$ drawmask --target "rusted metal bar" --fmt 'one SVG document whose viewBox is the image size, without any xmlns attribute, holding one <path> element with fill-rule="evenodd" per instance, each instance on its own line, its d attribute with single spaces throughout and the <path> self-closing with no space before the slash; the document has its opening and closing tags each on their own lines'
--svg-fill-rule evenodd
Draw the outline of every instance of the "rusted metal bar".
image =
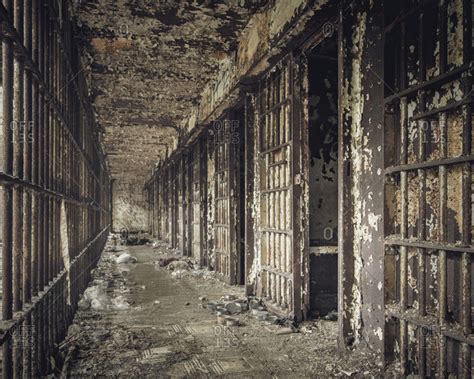
<svg viewBox="0 0 474 379">
<path fill-rule="evenodd" d="M 23 250 L 22 295 L 24 303 L 29 303 L 31 299 L 31 262 L 32 226 L 31 222 L 32 212 L 32 200 L 30 192 L 24 191 L 23 198 Z M 31 169 L 32 145 L 32 86 L 31 73 L 25 70 L 24 87 L 24 120 L 25 128 L 23 132 L 23 177 L 25 181 L 32 181 Z M 24 44 L 28 52 L 32 55 L 32 7 L 31 0 L 24 0 Z"/>
<path fill-rule="evenodd" d="M 26 69 L 30 70 L 32 73 L 33 80 L 38 81 L 41 91 L 45 94 L 45 99 L 51 108 L 51 112 L 55 113 L 67 132 L 69 137 L 73 142 L 77 150 L 82 156 L 88 167 L 89 171 L 97 182 L 98 179 L 92 169 L 92 165 L 84 150 L 70 132 L 66 125 L 66 116 L 60 111 L 60 106 L 51 92 L 53 87 L 52 70 L 50 66 L 46 65 L 46 75 L 42 77 L 33 63 L 28 59 L 28 55 L 22 43 L 18 33 L 13 26 L 8 22 L 9 18 L 5 7 L 0 5 L 0 16 L 4 21 L 3 36 L 16 42 L 15 47 L 17 56 L 22 58 Z M 50 51 L 53 45 L 51 42 L 52 34 L 48 31 L 45 38 L 50 49 L 45 51 L 46 57 L 50 60 L 47 62 L 52 62 L 53 55 Z M 52 28 L 54 17 L 51 10 L 51 14 L 45 19 L 45 24 L 49 30 Z M 50 10 L 50 7 L 44 4 L 45 10 Z M 82 98 L 82 94 L 78 93 L 78 98 Z M 86 113 L 86 108 L 83 106 L 83 112 Z M 77 75 L 71 75 L 74 79 Z M 90 129 L 91 124 L 88 124 Z"/>
<path fill-rule="evenodd" d="M 40 196 L 35 192 L 32 197 L 32 221 L 31 272 L 31 292 L 32 296 L 37 295 L 39 289 L 38 280 L 39 247 L 40 243 L 39 210 Z M 39 144 L 40 132 L 39 128 L 40 124 L 39 119 L 39 115 L 40 97 L 38 84 L 35 82 L 32 83 L 32 132 L 31 171 L 32 169 L 31 180 L 36 186 L 39 182 Z M 31 4 L 32 12 L 32 57 L 34 62 L 38 65 L 39 57 L 39 4 L 38 0 L 32 0 Z M 32 328 L 35 330 L 35 321 L 33 320 Z M 36 359 L 32 357 L 33 362 Z M 31 369 L 36 372 L 34 368 Z"/>
<path fill-rule="evenodd" d="M 84 107 L 84 93 L 76 93 L 80 96 L 72 97 L 67 72 L 72 73 L 70 63 L 64 58 L 59 41 L 64 30 L 54 20 L 54 1 L 17 0 L 3 2 L 0 8 L 2 27 L 3 110 L 5 145 L 3 170 L 0 174 L 0 182 L 4 190 L 3 271 L 3 319 L 8 320 L 18 333 L 12 339 L 15 359 L 12 361 L 12 345 L 3 338 L 2 376 L 44 376 L 48 370 L 47 357 L 54 352 L 55 344 L 63 337 L 71 317 L 65 293 L 66 281 L 61 252 L 61 205 L 65 203 L 70 235 L 72 266 L 70 271 L 71 293 L 77 303 L 79 293 L 83 291 L 90 277 L 88 272 L 95 264 L 105 240 L 107 228 L 104 221 L 110 220 L 110 216 L 101 217 L 111 210 L 107 200 L 110 182 L 104 174 L 104 160 L 97 143 L 97 134 L 92 132 L 94 121 L 91 108 Z M 28 338 L 30 328 L 34 332 L 32 344 Z M 12 274 L 12 248 L 16 252 Z M 75 138 L 81 137 L 81 146 Z M 80 178 L 76 183 L 71 176 Z"/>
<path fill-rule="evenodd" d="M 461 284 L 462 288 L 461 295 L 461 323 L 464 335 L 470 335 L 472 332 L 472 305 L 471 301 L 472 261 L 470 254 L 463 253 L 461 259 Z M 472 245 L 472 166 L 469 162 L 462 165 L 462 242 L 464 246 Z M 463 63 L 472 63 L 472 2 L 465 0 L 463 3 L 463 15 L 462 19 L 463 33 Z M 463 134 L 462 155 L 465 156 L 472 154 L 472 106 L 470 102 L 462 106 Z M 460 373 L 462 377 L 471 377 L 471 360 L 469 347 L 463 347 L 464 370 Z M 464 74 L 462 80 L 463 92 L 464 96 L 470 96 L 472 89 L 472 76 Z"/>
<path fill-rule="evenodd" d="M 22 223 L 23 219 L 22 210 L 22 204 L 23 192 L 20 187 L 14 187 L 13 192 L 13 294 L 13 312 L 22 310 L 21 282 L 22 264 L 22 250 L 23 246 L 22 239 Z M 13 176 L 23 178 L 23 143 L 20 128 L 23 121 L 23 63 L 17 56 L 14 62 L 14 91 L 13 95 L 14 101 L 14 117 L 12 125 L 14 132 L 13 138 L 14 144 L 13 167 Z M 14 25 L 20 36 L 23 35 L 23 0 L 15 0 L 14 5 Z"/>
<path fill-rule="evenodd" d="M 392 95 L 386 97 L 384 101 L 387 104 L 400 99 L 404 97 L 408 97 L 413 95 L 417 93 L 421 90 L 427 91 L 431 88 L 435 87 L 439 87 L 444 84 L 453 80 L 460 77 L 464 72 L 472 70 L 469 64 L 465 64 L 437 76 L 432 79 L 423 82 L 409 87 L 404 89 L 399 92 Z"/>
<path fill-rule="evenodd" d="M 453 157 L 449 158 L 443 158 L 435 160 L 423 162 L 419 162 L 410 164 L 406 164 L 389 167 L 385 169 L 385 174 L 393 174 L 398 173 L 402 171 L 413 171 L 421 169 L 425 169 L 436 168 L 442 165 L 445 166 L 449 166 L 456 165 L 464 163 L 474 163 L 474 155 L 470 154 L 466 156 Z M 441 112 L 438 117 L 441 118 L 443 114 L 447 114 L 445 112 Z M 445 133 L 444 137 L 445 139 L 447 135 Z"/>
<path fill-rule="evenodd" d="M 403 170 L 400 174 L 401 211 L 400 222 L 400 231 L 402 239 L 408 238 L 408 173 Z M 402 97 L 400 101 L 400 120 L 401 148 L 400 155 L 402 165 L 408 163 L 408 112 L 407 97 Z M 403 311 L 408 307 L 408 252 L 406 246 L 400 246 L 400 306 Z M 400 86 L 401 92 L 407 88 L 406 45 L 406 23 L 402 22 L 400 26 Z M 401 374 L 405 376 L 407 367 L 407 324 L 402 320 L 399 321 L 400 355 Z"/>
<path fill-rule="evenodd" d="M 417 170 L 419 183 L 418 210 L 418 233 L 417 237 L 422 241 L 426 239 L 426 171 L 422 168 Z M 425 265 L 425 257 L 423 248 L 417 248 L 418 268 L 417 282 L 418 296 L 418 314 L 423 317 L 426 313 L 426 288 Z M 425 82 L 426 78 L 425 55 L 424 47 L 425 23 L 425 9 L 421 9 L 418 18 L 418 66 L 419 72 L 418 79 L 420 83 Z M 418 162 L 422 162 L 426 161 L 426 145 L 431 131 L 425 119 L 418 119 Z M 418 369 L 421 376 L 424 377 L 426 372 L 426 349 L 421 343 L 423 342 L 418 339 L 417 344 L 418 349 L 417 353 L 418 357 Z M 419 98 L 418 103 L 419 109 L 419 113 L 424 114 L 426 106 L 426 94 L 424 90 L 420 90 L 418 94 Z"/>
<path fill-rule="evenodd" d="M 13 135 L 11 127 L 13 119 L 13 46 L 12 41 L 2 41 L 2 75 L 3 97 L 2 109 L 3 125 L 3 171 L 9 174 L 13 174 L 13 146 L 12 141 Z M 2 240 L 2 317 L 5 321 L 12 317 L 12 251 L 13 247 L 12 222 L 13 213 L 12 194 L 12 188 L 8 185 L 3 185 L 3 192 L 4 214 Z M 8 16 L 12 14 L 13 6 L 13 0 L 3 1 L 3 3 L 8 12 Z M 4 373 L 10 373 L 3 365 Z M 8 358 L 9 354 L 5 351 L 4 354 Z M 9 363 L 11 366 L 11 357 Z"/>
</svg>

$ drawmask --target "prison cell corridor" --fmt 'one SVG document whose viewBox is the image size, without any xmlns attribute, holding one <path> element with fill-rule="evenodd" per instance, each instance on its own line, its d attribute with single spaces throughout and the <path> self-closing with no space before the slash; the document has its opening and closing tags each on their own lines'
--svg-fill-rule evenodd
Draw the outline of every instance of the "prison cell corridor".
<svg viewBox="0 0 474 379">
<path fill-rule="evenodd" d="M 177 378 L 212 377 L 236 378 L 403 377 L 472 378 L 474 366 L 474 214 L 472 106 L 473 98 L 473 0 L 1 0 L 0 5 L 1 68 L 0 73 L 0 370 L 2 378 L 149 377 Z"/>
</svg>

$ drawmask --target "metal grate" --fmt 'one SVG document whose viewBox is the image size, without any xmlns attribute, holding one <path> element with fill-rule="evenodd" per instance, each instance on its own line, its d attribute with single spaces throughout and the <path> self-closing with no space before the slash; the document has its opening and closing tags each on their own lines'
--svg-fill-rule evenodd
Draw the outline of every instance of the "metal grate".
<svg viewBox="0 0 474 379">
<path fill-rule="evenodd" d="M 223 276 L 226 281 L 232 284 L 236 284 L 236 266 L 237 252 L 235 249 L 235 227 L 236 219 L 231 210 L 233 201 L 232 194 L 237 192 L 236 184 L 234 178 L 236 168 L 235 163 L 235 145 L 231 139 L 233 126 L 230 113 L 226 117 L 215 123 L 213 129 L 213 136 L 215 168 L 214 174 L 215 196 L 214 240 L 215 266 L 215 270 Z"/>
<path fill-rule="evenodd" d="M 472 370 L 471 352 L 474 341 L 472 325 L 472 244 L 472 113 L 471 52 L 471 1 L 452 0 L 443 2 L 430 2 L 393 4 L 391 10 L 386 9 L 386 79 L 385 119 L 386 149 L 386 255 L 385 259 L 387 331 L 386 344 L 388 354 L 400 360 L 403 374 L 417 374 L 421 376 L 444 376 L 451 374 L 469 377 Z M 394 43 L 399 44 L 399 49 L 392 48 Z M 389 139 L 398 142 L 389 144 Z"/>
<path fill-rule="evenodd" d="M 98 142 L 98 137 L 91 104 L 87 102 L 87 91 L 68 17 L 59 23 L 60 8 L 57 1 L 16 0 L 3 2 L 0 8 L 2 46 L 3 132 L 3 163 L 0 178 L 3 193 L 2 274 L 2 316 L 3 320 L 2 355 L 2 377 L 41 376 L 47 372 L 49 355 L 63 338 L 72 319 L 80 295 L 90 280 L 90 271 L 96 264 L 106 240 L 110 222 L 110 180 Z M 67 16 L 67 9 L 62 9 L 63 15 Z"/>
<path fill-rule="evenodd" d="M 257 293 L 284 313 L 289 313 L 293 311 L 294 284 L 293 269 L 294 260 L 293 249 L 293 207 L 294 199 L 293 194 L 292 151 L 293 147 L 292 132 L 292 68 L 291 61 L 287 59 L 271 72 L 265 76 L 260 85 L 258 109 L 260 170 L 258 191 L 260 199 L 260 223 L 256 226 L 260 242 L 260 259 L 261 271 L 257 286 Z"/>
</svg>

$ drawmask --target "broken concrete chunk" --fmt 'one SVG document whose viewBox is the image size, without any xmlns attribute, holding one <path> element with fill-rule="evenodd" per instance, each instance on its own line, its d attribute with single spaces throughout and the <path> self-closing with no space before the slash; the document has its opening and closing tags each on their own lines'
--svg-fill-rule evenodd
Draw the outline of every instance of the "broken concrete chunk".
<svg viewBox="0 0 474 379">
<path fill-rule="evenodd" d="M 252 310 L 257 308 L 260 307 L 260 303 L 259 301 L 255 299 L 251 299 L 248 304 L 249 308 L 250 309 Z"/>
<path fill-rule="evenodd" d="M 256 311 L 254 314 L 257 319 L 257 320 L 261 321 L 265 321 L 269 315 L 267 311 Z"/>
<path fill-rule="evenodd" d="M 241 303 L 235 302 L 237 301 L 233 301 L 225 304 L 225 307 L 230 314 L 238 314 L 242 312 L 242 307 Z"/>
<path fill-rule="evenodd" d="M 251 311 L 252 315 L 256 315 L 260 312 L 265 311 L 265 308 L 260 306 L 259 307 L 251 309 Z"/>
</svg>

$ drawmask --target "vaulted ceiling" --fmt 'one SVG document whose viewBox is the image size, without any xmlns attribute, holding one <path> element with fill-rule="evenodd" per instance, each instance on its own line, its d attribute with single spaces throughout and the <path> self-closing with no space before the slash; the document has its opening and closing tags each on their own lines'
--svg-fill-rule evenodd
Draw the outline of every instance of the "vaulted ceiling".
<svg viewBox="0 0 474 379">
<path fill-rule="evenodd" d="M 79 37 L 84 50 L 84 59 L 90 88 L 99 123 L 104 129 L 103 141 L 108 163 L 114 178 L 134 177 L 144 181 L 149 175 L 154 164 L 176 141 L 179 127 L 198 103 L 205 85 L 215 77 L 221 63 L 235 47 L 239 35 L 255 9 L 249 0 L 198 1 L 165 0 L 75 0 L 74 11 L 79 29 Z"/>
</svg>

